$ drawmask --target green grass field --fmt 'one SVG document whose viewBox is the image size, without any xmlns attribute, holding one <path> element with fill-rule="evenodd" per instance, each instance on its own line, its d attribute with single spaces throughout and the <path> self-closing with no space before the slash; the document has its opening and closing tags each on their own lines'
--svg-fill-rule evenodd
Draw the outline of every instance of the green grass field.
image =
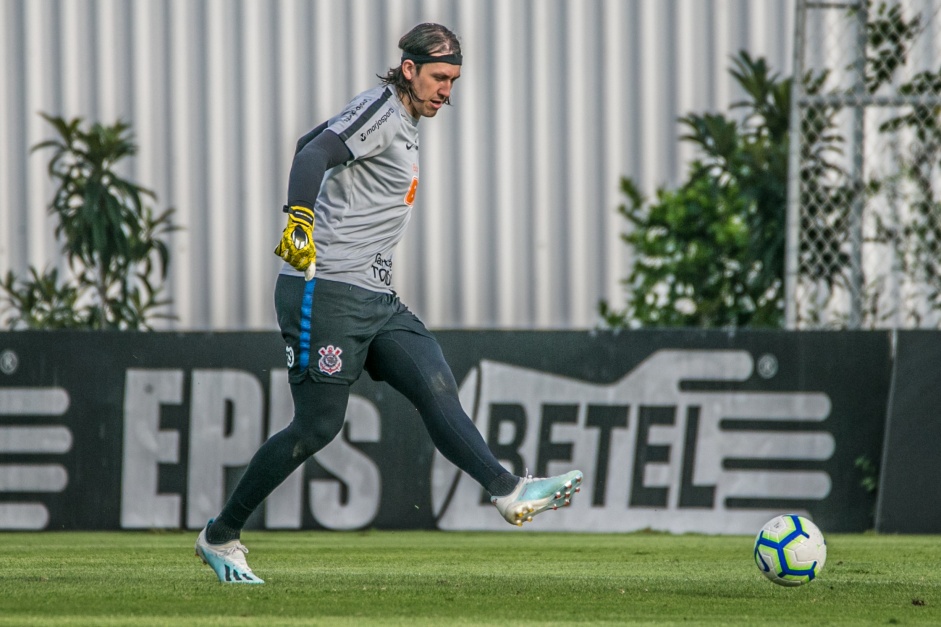
<svg viewBox="0 0 941 627">
<path fill-rule="evenodd" d="M 651 534 L 551 534 L 524 530 L 501 533 L 393 532 L 245 532 L 243 539 L 252 551 L 248 562 L 268 583 L 262 586 L 223 585 L 193 554 L 194 533 L 0 533 L 0 625 L 349 625 L 718 624 L 726 625 L 941 624 L 941 540 L 924 536 L 828 535 L 828 561 L 820 578 L 800 588 L 779 588 L 762 577 L 752 559 L 752 538 Z"/>
</svg>

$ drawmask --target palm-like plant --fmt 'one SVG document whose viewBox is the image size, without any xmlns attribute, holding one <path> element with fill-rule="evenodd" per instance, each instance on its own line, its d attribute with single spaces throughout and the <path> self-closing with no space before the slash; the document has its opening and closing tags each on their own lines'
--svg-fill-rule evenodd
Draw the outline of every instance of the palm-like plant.
<svg viewBox="0 0 941 627">
<path fill-rule="evenodd" d="M 150 329 L 153 319 L 170 317 L 160 310 L 171 303 L 160 296 L 169 265 L 169 250 L 164 237 L 178 228 L 172 222 L 172 208 L 157 215 L 147 201 L 156 199 L 154 192 L 120 176 L 115 169 L 121 160 L 136 153 L 136 148 L 129 125 L 121 121 L 109 126 L 96 123 L 85 125 L 80 117 L 70 120 L 41 114 L 56 129 L 57 137 L 33 146 L 33 151 L 50 148 L 54 151 L 48 165 L 48 173 L 57 183 L 56 193 L 47 210 L 58 219 L 55 233 L 69 266 L 72 282 L 60 285 L 57 269 L 39 272 L 31 268 L 31 279 L 18 280 L 10 271 L 0 283 L 7 323 L 14 328 Z"/>
</svg>

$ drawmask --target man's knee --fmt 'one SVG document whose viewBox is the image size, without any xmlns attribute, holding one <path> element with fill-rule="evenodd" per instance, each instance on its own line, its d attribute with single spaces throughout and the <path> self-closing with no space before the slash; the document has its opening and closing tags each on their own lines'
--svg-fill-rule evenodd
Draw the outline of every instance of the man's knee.
<svg viewBox="0 0 941 627">
<path fill-rule="evenodd" d="M 432 373 L 428 380 L 430 393 L 436 398 L 440 399 L 454 397 L 458 396 L 458 390 L 454 379 L 449 370 L 439 370 Z"/>
<path fill-rule="evenodd" d="M 295 460 L 303 461 L 323 448 L 333 440 L 339 433 L 344 423 L 343 416 L 338 417 L 327 416 L 299 419 L 297 415 L 289 427 L 295 436 L 295 443 L 291 453 Z"/>
<path fill-rule="evenodd" d="M 344 423 L 349 394 L 349 386 L 340 384 L 319 384 L 308 380 L 292 386 L 295 409 L 295 415 L 290 427 L 297 441 L 292 452 L 295 458 L 306 458 L 315 453 L 331 442 L 341 430 Z"/>
</svg>

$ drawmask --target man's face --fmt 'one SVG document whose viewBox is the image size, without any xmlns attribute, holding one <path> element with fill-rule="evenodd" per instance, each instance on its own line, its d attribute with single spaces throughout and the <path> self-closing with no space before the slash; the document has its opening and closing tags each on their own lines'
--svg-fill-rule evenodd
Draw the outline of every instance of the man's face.
<svg viewBox="0 0 941 627">
<path fill-rule="evenodd" d="M 434 117 L 450 95 L 454 83 L 460 76 L 461 66 L 445 63 L 425 63 L 419 69 L 412 61 L 408 60 L 403 63 L 403 71 L 405 78 L 411 81 L 413 92 L 419 101 L 413 101 L 407 98 L 406 107 L 414 117 Z"/>
</svg>

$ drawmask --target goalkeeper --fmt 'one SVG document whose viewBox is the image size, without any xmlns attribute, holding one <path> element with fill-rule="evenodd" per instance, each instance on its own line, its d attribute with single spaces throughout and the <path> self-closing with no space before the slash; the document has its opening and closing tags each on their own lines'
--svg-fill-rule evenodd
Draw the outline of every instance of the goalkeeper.
<svg viewBox="0 0 941 627">
<path fill-rule="evenodd" d="M 459 403 L 457 384 L 435 338 L 392 290 L 393 250 L 405 232 L 419 183 L 419 120 L 434 117 L 450 100 L 451 89 L 461 73 L 461 46 L 455 34 L 439 24 L 419 24 L 398 42 L 403 52 L 399 65 L 389 70 L 377 86 L 354 97 L 341 112 L 299 139 L 288 182 L 285 230 L 274 252 L 286 260 L 275 285 L 275 303 L 278 321 L 286 346 L 288 373 L 295 412 L 291 424 L 261 445 L 221 512 L 199 534 L 195 550 L 224 583 L 264 583 L 246 564 L 239 533 L 249 517 L 268 495 L 309 457 L 329 443 L 342 429 L 351 385 L 365 369 L 373 379 L 386 381 L 416 406 L 433 442 L 443 455 L 486 489 L 501 515 L 510 523 L 519 525 L 545 510 L 568 504 L 583 476 L 578 471 L 545 479 L 516 476 L 501 465 Z"/>
</svg>

